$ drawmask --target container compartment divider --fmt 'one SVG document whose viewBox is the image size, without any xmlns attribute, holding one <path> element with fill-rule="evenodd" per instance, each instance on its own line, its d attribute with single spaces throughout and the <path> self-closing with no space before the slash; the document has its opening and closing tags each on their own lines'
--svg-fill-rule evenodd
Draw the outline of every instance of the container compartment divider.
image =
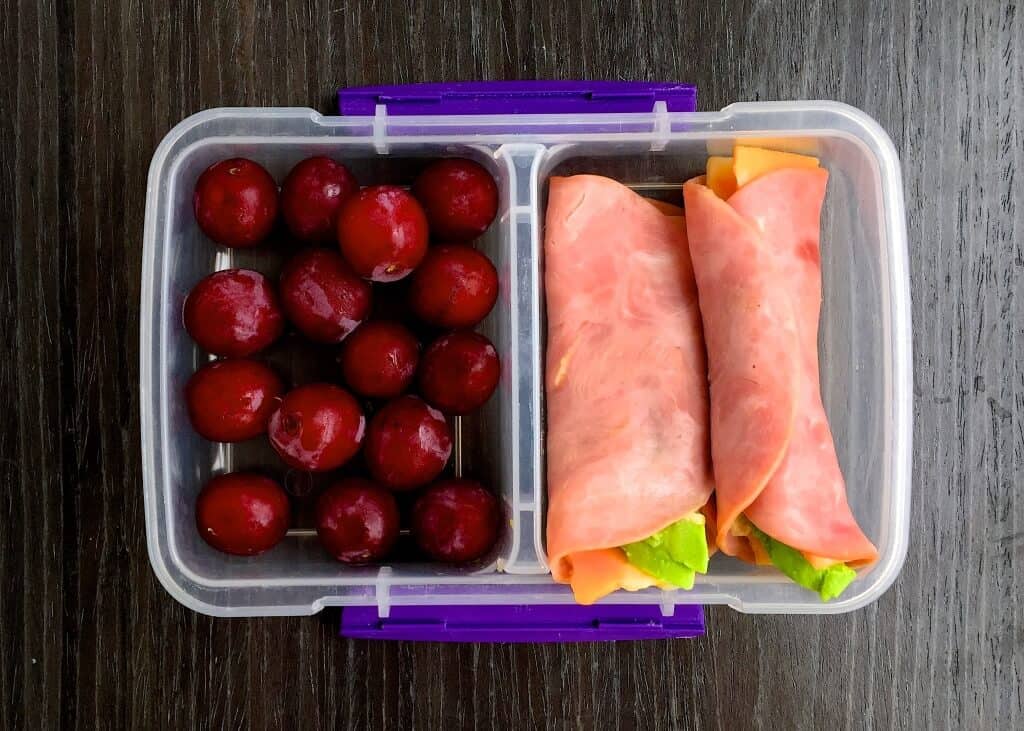
<svg viewBox="0 0 1024 731">
<path fill-rule="evenodd" d="M 541 296 L 542 288 L 540 261 L 541 252 L 539 217 L 539 169 L 547 153 L 547 146 L 531 143 L 513 143 L 500 146 L 494 156 L 504 164 L 508 179 L 508 212 L 502 224 L 506 229 L 511 264 L 509 296 L 516 298 L 512 303 L 512 340 L 509 353 L 504 354 L 506 372 L 503 376 L 511 385 L 512 422 L 504 433 L 515 436 L 505 448 L 512 450 L 510 482 L 512 486 L 511 522 L 511 545 L 507 555 L 499 564 L 499 569 L 511 574 L 548 574 L 543 545 L 543 477 L 541 404 L 543 389 Z"/>
</svg>

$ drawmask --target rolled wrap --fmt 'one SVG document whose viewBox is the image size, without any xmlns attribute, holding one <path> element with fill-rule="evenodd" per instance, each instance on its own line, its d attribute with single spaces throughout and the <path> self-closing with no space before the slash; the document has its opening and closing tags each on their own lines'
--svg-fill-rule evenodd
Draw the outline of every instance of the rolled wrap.
<svg viewBox="0 0 1024 731">
<path fill-rule="evenodd" d="M 845 486 L 820 394 L 817 342 L 821 297 L 820 216 L 828 175 L 824 169 L 777 169 L 749 182 L 723 201 L 698 178 L 684 184 L 688 240 L 698 290 L 708 354 L 711 407 L 711 444 L 717 500 L 717 544 L 723 552 L 752 561 L 756 558 L 749 539 L 732 531 L 738 516 L 743 515 L 765 534 L 804 553 L 809 559 L 825 558 L 858 566 L 875 561 L 878 551 L 860 529 L 848 505 Z"/>
<path fill-rule="evenodd" d="M 548 332 L 546 375 L 548 508 L 547 547 L 554 580 L 572 584 L 578 600 L 587 603 L 617 588 L 637 589 L 658 584 L 657 580 L 629 564 L 619 547 L 648 537 L 705 505 L 712 490 L 708 429 L 708 401 L 704 344 L 683 219 L 678 208 L 653 204 L 612 179 L 585 175 L 550 180 L 545 233 L 545 276 Z"/>
</svg>

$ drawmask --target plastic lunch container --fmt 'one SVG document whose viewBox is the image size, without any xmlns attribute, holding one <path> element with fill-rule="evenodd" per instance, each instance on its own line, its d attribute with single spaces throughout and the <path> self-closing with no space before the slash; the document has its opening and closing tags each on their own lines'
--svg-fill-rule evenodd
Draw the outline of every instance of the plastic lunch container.
<svg viewBox="0 0 1024 731">
<path fill-rule="evenodd" d="M 216 616 L 303 615 L 334 605 L 351 607 L 352 633 L 388 616 L 429 623 L 443 608 L 494 605 L 493 622 L 510 627 L 533 622 L 570 626 L 579 614 L 568 587 L 552 582 L 545 560 L 543 221 L 549 177 L 587 172 L 609 176 L 647 195 L 680 201 L 682 181 L 700 172 L 709 154 L 728 154 L 736 141 L 816 155 L 831 173 L 822 222 L 824 296 L 819 342 L 823 394 L 854 513 L 881 553 L 878 562 L 860 575 L 841 598 L 827 604 L 776 572 L 717 554 L 691 591 L 618 592 L 604 601 L 606 616 L 583 615 L 584 628 L 628 622 L 661 627 L 654 617 L 675 618 L 677 635 L 699 630 L 700 610 L 688 605 L 724 604 L 751 613 L 834 613 L 854 610 L 875 600 L 893 583 L 902 565 L 908 544 L 911 440 L 911 338 L 905 219 L 899 161 L 889 137 L 871 118 L 851 106 L 821 101 L 738 103 L 716 112 L 695 113 L 695 87 L 678 84 L 508 82 L 361 88 L 339 91 L 339 117 L 300 108 L 222 108 L 191 115 L 168 133 L 154 154 L 148 180 L 141 307 L 141 418 L 146 520 L 150 560 L 159 579 L 172 596 L 194 610 Z M 508 527 L 491 557 L 467 567 L 401 562 L 358 568 L 335 563 L 319 546 L 308 519 L 273 550 L 256 558 L 227 557 L 206 546 L 195 529 L 193 501 L 204 481 L 217 472 L 256 467 L 272 468 L 294 488 L 303 486 L 303 475 L 285 474 L 266 443 L 211 444 L 191 430 L 181 395 L 186 380 L 208 357 L 192 343 L 181 324 L 182 303 L 190 288 L 210 271 L 239 266 L 276 274 L 283 257 L 266 247 L 253 251 L 218 248 L 200 233 L 192 212 L 192 191 L 199 173 L 220 159 L 239 155 L 257 160 L 280 181 L 293 163 L 318 153 L 344 161 L 363 185 L 381 182 L 408 184 L 429 160 L 447 156 L 471 157 L 492 172 L 501 191 L 498 218 L 477 245 L 496 265 L 500 279 L 500 300 L 481 328 L 502 354 L 503 373 L 498 391 L 480 413 L 456 423 L 456 467 L 492 486 L 502 499 Z M 300 346 L 284 346 L 270 356 L 287 376 L 307 376 L 312 361 Z"/>
</svg>

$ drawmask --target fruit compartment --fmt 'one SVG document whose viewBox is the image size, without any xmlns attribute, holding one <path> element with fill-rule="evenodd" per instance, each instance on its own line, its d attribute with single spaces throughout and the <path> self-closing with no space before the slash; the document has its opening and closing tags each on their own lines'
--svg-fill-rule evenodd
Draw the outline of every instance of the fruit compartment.
<svg viewBox="0 0 1024 731">
<path fill-rule="evenodd" d="M 825 605 L 776 574 L 719 556 L 691 592 L 618 592 L 609 603 L 658 604 L 668 613 L 675 603 L 716 603 L 751 612 L 822 613 L 848 611 L 875 600 L 895 579 L 907 550 L 911 419 L 910 327 L 905 225 L 898 160 L 885 132 L 858 110 L 832 102 L 742 103 L 714 113 L 668 113 L 656 106 L 650 114 L 437 116 L 411 117 L 326 117 L 305 109 L 214 109 L 188 118 L 168 134 L 152 158 L 148 190 L 141 316 L 142 441 L 149 554 L 157 576 L 175 598 L 195 610 L 219 616 L 311 614 L 328 605 L 375 605 L 383 617 L 391 605 L 569 604 L 572 593 L 551 581 L 544 559 L 542 218 L 549 176 L 591 172 L 621 180 L 643 194 L 679 204 L 679 183 L 700 170 L 708 154 L 728 154 L 735 140 L 818 155 L 832 174 L 823 225 L 825 294 L 820 339 L 823 393 L 855 513 L 883 554 L 875 567 L 859 578 L 843 600 Z M 215 471 L 262 466 L 296 493 L 315 491 L 325 479 L 286 473 L 267 444 L 212 445 L 192 433 L 180 396 L 185 380 L 205 358 L 180 326 L 181 305 L 191 285 L 211 271 L 240 265 L 275 275 L 283 257 L 265 248 L 252 252 L 216 248 L 199 232 L 191 212 L 191 188 L 201 170 L 228 156 L 248 156 L 266 166 L 279 182 L 291 164 L 312 154 L 327 154 L 348 164 L 361 183 L 410 183 L 418 170 L 436 157 L 465 156 L 484 164 L 499 183 L 498 218 L 477 245 L 497 266 L 501 289 L 497 305 L 479 329 L 494 342 L 503 360 L 499 389 L 479 414 L 459 420 L 452 465 L 488 484 L 503 501 L 505 529 L 492 555 L 472 566 L 454 567 L 418 561 L 400 547 L 396 560 L 380 566 L 352 567 L 336 563 L 318 547 L 305 502 L 299 499 L 299 519 L 284 543 L 260 557 L 243 559 L 216 554 L 196 534 L 191 503 L 204 480 Z M 265 356 L 292 380 L 329 377 L 321 349 L 286 339 Z"/>
<path fill-rule="evenodd" d="M 143 432 L 150 556 L 159 577 L 177 599 L 201 611 L 216 614 L 310 613 L 320 603 L 380 603 L 389 583 L 488 582 L 498 571 L 536 573 L 545 571 L 538 549 L 539 501 L 535 450 L 527 454 L 536 443 L 536 384 L 520 371 L 520 357 L 533 355 L 528 342 L 536 323 L 523 322 L 519 308 L 533 298 L 519 290 L 531 276 L 518 268 L 533 261 L 533 238 L 517 239 L 522 210 L 514 161 L 496 153 L 498 145 L 431 144 L 393 145 L 384 156 L 367 136 L 278 136 L 273 122 L 243 132 L 236 117 L 231 134 L 184 134 L 156 155 L 151 173 L 149 211 L 157 214 L 147 223 L 146 288 L 143 298 Z M 314 497 L 338 475 L 360 472 L 360 456 L 337 472 L 313 475 L 284 466 L 265 438 L 234 444 L 210 443 L 192 431 L 182 397 L 185 382 L 198 367 L 213 359 L 193 343 L 181 324 L 181 308 L 191 287 L 210 272 L 238 266 L 276 277 L 287 256 L 287 232 L 280 227 L 266 244 L 251 250 L 220 248 L 201 233 L 192 213 L 192 191 L 199 173 L 218 160 L 242 155 L 260 162 L 279 183 L 293 164 L 313 154 L 327 154 L 347 164 L 362 185 L 385 183 L 409 186 L 422 168 L 439 157 L 468 157 L 484 165 L 499 183 L 500 202 L 496 220 L 475 245 L 495 263 L 501 291 L 494 309 L 476 329 L 493 341 L 502 359 L 502 377 L 496 393 L 478 412 L 451 420 L 455 447 L 445 474 L 477 478 L 497 494 L 504 510 L 499 542 L 487 557 L 466 565 L 452 566 L 425 562 L 404 529 L 391 561 L 380 565 L 353 567 L 336 562 L 320 547 L 313 525 Z M 208 547 L 196 532 L 193 503 L 200 488 L 213 474 L 251 468 L 279 479 L 293 496 L 294 522 L 284 542 L 261 556 L 246 558 L 225 555 Z M 340 381 L 336 347 L 318 346 L 290 332 L 257 358 L 271 364 L 293 386 L 319 380 Z M 393 305 L 401 299 L 403 284 L 378 285 L 376 313 L 398 316 Z M 398 495 L 406 519 L 412 496 Z"/>
</svg>

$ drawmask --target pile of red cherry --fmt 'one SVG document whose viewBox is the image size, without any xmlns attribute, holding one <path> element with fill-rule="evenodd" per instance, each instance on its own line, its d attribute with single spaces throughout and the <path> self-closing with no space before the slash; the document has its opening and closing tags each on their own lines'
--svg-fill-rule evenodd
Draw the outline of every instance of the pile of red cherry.
<svg viewBox="0 0 1024 731">
<path fill-rule="evenodd" d="M 500 365 L 491 341 L 471 329 L 491 311 L 498 294 L 497 272 L 489 259 L 469 244 L 494 221 L 498 188 L 483 167 L 466 159 L 439 159 L 421 172 L 410 192 L 395 185 L 378 185 L 360 189 L 350 170 L 328 157 L 311 157 L 295 165 L 279 189 L 268 172 L 254 161 L 236 157 L 213 164 L 198 178 L 194 194 L 194 212 L 201 230 L 218 245 L 250 248 L 268 239 L 280 216 L 294 238 L 311 245 L 290 257 L 276 284 L 259 272 L 237 268 L 215 272 L 195 285 L 184 304 L 184 326 L 199 347 L 220 358 L 198 369 L 184 389 L 189 416 L 196 432 L 210 441 L 237 442 L 266 435 L 283 462 L 291 468 L 324 473 L 344 466 L 362 449 L 368 477 L 345 476 L 320 494 L 316 506 L 316 529 L 323 547 L 339 561 L 356 563 L 380 560 L 390 552 L 399 534 L 400 512 L 394 493 L 423 488 L 412 508 L 411 533 L 421 549 L 434 559 L 456 563 L 486 555 L 496 539 L 499 513 L 496 498 L 478 482 L 467 479 L 439 479 L 452 452 L 449 417 L 470 413 L 484 404 L 498 385 Z M 236 555 L 256 555 L 274 546 L 285 536 L 291 521 L 290 499 L 277 481 L 255 472 L 236 472 L 211 478 L 197 497 L 196 518 L 200 535 L 214 548 Z M 314 343 L 338 345 L 337 383 L 306 383 L 287 392 L 280 376 L 265 363 L 250 358 L 283 335 L 287 322 Z M 417 321 L 442 333 L 421 352 L 418 338 L 402 322 L 370 318 L 375 283 L 393 282 L 409 276 L 405 303 Z M 369 424 L 359 397 L 375 400 Z"/>
</svg>

